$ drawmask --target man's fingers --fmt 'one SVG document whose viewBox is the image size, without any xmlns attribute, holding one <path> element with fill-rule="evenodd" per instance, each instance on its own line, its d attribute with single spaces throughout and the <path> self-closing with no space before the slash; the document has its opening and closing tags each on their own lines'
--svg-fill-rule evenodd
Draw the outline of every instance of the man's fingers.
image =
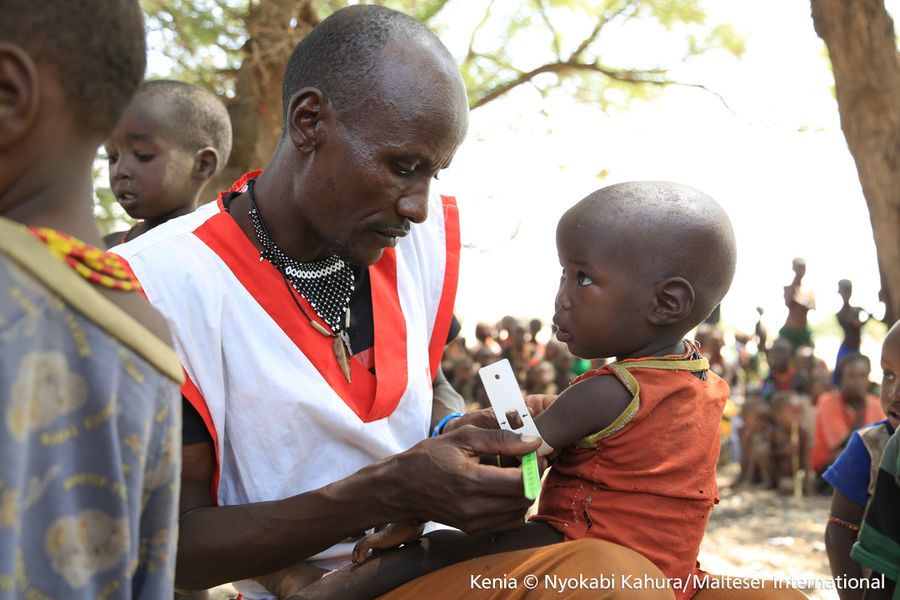
<svg viewBox="0 0 900 600">
<path fill-rule="evenodd" d="M 459 441 L 475 455 L 482 454 L 498 454 L 510 456 L 521 456 L 537 449 L 541 444 L 540 438 L 532 436 L 520 436 L 512 432 L 500 430 L 487 430 L 466 426 L 451 432 L 455 441 Z"/>
</svg>

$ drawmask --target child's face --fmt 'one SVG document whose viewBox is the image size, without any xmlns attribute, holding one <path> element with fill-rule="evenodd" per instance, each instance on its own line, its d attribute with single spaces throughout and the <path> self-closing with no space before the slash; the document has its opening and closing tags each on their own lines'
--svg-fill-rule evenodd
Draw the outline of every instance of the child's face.
<svg viewBox="0 0 900 600">
<path fill-rule="evenodd" d="M 118 202 L 133 219 L 154 219 L 191 209 L 198 190 L 198 179 L 191 177 L 194 161 L 193 154 L 184 149 L 170 134 L 166 119 L 166 107 L 144 96 L 138 96 L 129 106 L 105 146 L 109 159 L 110 186 Z"/>
<path fill-rule="evenodd" d="M 869 368 L 867 364 L 864 360 L 854 360 L 843 366 L 840 385 L 841 390 L 846 396 L 854 398 L 862 398 L 866 395 L 869 385 Z"/>
<path fill-rule="evenodd" d="M 584 358 L 624 357 L 641 348 L 647 340 L 642 340 L 641 330 L 645 322 L 642 310 L 648 306 L 645 290 L 634 272 L 610 257 L 619 253 L 610 248 L 610 241 L 595 235 L 588 235 L 563 221 L 557 230 L 557 249 L 562 269 L 553 322 L 558 329 L 557 338 L 567 345 L 573 355 Z"/>
<path fill-rule="evenodd" d="M 900 424 L 900 324 L 893 327 L 885 339 L 882 350 L 881 365 L 883 373 L 881 396 L 881 404 L 884 412 L 893 427 L 897 429 Z"/>
</svg>

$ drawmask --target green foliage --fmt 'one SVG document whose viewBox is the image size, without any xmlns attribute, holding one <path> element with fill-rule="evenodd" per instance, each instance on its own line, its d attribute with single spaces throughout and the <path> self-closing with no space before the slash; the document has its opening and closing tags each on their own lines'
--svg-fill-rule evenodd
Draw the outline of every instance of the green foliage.
<svg viewBox="0 0 900 600">
<path fill-rule="evenodd" d="M 374 0 L 379 4 L 400 10 L 428 23 L 439 34 L 469 32 L 467 48 L 456 48 L 473 109 L 493 100 L 526 83 L 545 95 L 568 81 L 565 89 L 581 101 L 596 103 L 602 108 L 625 105 L 633 99 L 651 99 L 660 93 L 658 87 L 673 83 L 667 76 L 668 70 L 684 59 L 717 50 L 740 56 L 744 49 L 743 40 L 729 24 L 707 25 L 701 0 Z M 250 11 L 264 3 L 293 1 L 300 10 L 301 0 L 142 0 L 148 19 L 151 45 L 162 51 L 173 63 L 171 76 L 191 81 L 227 96 L 233 95 L 235 78 L 243 58 L 242 49 L 247 40 L 246 22 Z M 681 52 L 657 52 L 651 65 L 628 64 L 604 59 L 619 41 L 627 42 L 630 33 L 650 25 L 658 29 L 662 49 L 680 45 Z M 319 19 L 348 2 L 343 0 L 310 0 Z"/>
</svg>

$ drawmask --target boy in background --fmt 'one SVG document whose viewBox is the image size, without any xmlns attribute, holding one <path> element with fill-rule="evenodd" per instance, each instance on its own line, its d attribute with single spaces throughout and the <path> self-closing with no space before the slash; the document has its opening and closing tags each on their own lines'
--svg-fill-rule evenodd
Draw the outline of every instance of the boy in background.
<svg viewBox="0 0 900 600">
<path fill-rule="evenodd" d="M 232 147 L 232 131 L 228 114 L 224 106 L 214 94 L 188 83 L 169 80 L 144 81 L 104 147 L 108 156 L 110 187 L 116 199 L 131 218 L 142 220 L 129 230 L 116 232 L 105 236 L 104 240 L 110 247 L 126 242 L 171 219 L 195 211 L 200 196 L 208 181 L 226 165 Z"/>
</svg>

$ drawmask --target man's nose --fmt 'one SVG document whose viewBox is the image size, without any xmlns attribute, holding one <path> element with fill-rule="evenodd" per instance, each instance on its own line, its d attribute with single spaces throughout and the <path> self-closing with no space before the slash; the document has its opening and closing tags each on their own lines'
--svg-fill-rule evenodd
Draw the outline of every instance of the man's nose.
<svg viewBox="0 0 900 600">
<path fill-rule="evenodd" d="M 430 180 L 420 183 L 410 190 L 402 197 L 398 200 L 397 207 L 397 211 L 400 216 L 405 218 L 414 223 L 422 223 L 427 219 L 428 213 L 428 200 L 430 185 Z"/>
</svg>

